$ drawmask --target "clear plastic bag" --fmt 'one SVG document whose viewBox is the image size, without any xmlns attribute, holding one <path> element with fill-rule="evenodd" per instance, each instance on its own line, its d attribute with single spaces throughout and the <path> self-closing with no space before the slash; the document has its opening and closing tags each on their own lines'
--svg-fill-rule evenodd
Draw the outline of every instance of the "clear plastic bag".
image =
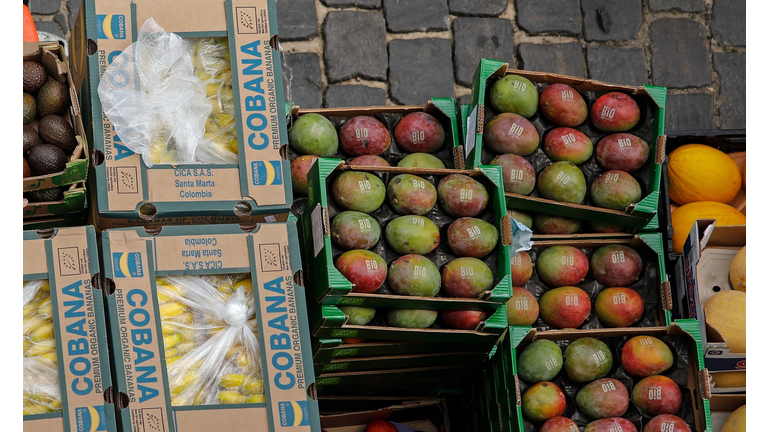
<svg viewBox="0 0 768 432">
<path fill-rule="evenodd" d="M 206 120 L 211 112 L 211 105 L 206 98 L 205 86 L 195 74 L 192 48 L 188 42 L 176 34 L 166 32 L 150 17 L 141 27 L 137 40 L 114 59 L 103 73 L 98 87 L 98 91 L 103 110 L 113 125 L 117 134 L 129 149 L 141 155 L 146 165 L 194 163 L 196 150 L 204 134 Z"/>
<path fill-rule="evenodd" d="M 156 279 L 158 301 L 162 327 L 171 403 L 175 406 L 255 403 L 264 403 L 264 395 L 253 289 L 249 275 L 218 275 L 214 276 L 170 276 Z"/>
<path fill-rule="evenodd" d="M 53 308 L 49 285 L 47 280 L 34 280 L 23 283 L 23 316 L 23 345 L 24 349 L 23 374 L 23 397 L 24 415 L 38 414 L 61 411 L 62 407 L 57 362 L 56 346 L 54 337 Z"/>
</svg>

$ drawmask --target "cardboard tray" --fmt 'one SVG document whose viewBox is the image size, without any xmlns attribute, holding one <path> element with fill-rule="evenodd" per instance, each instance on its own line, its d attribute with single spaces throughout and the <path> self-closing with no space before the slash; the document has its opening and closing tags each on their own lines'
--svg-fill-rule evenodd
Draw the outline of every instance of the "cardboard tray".
<svg viewBox="0 0 768 432">
<path fill-rule="evenodd" d="M 496 60 L 482 59 L 478 65 L 473 82 L 471 111 L 467 119 L 468 123 L 464 147 L 467 167 L 476 167 L 486 162 L 482 144 L 484 127 L 491 119 L 490 105 L 486 106 L 486 94 L 495 80 L 509 74 L 520 75 L 539 85 L 550 83 L 564 83 L 583 93 L 595 94 L 616 91 L 632 95 L 641 105 L 641 122 L 628 132 L 644 138 L 650 147 L 650 159 L 645 166 L 632 175 L 641 179 L 640 183 L 644 190 L 643 199 L 623 211 L 611 210 L 588 205 L 566 203 L 530 196 L 506 193 L 507 205 L 511 208 L 558 215 L 628 227 L 634 232 L 642 230 L 655 230 L 654 217 L 657 211 L 665 142 L 664 127 L 666 88 L 647 85 L 637 87 L 608 84 L 597 81 L 554 74 L 510 69 L 508 64 Z M 590 130 L 594 144 L 604 133 Z M 587 178 L 603 170 L 595 163 Z M 541 158 L 548 160 L 540 149 L 530 157 L 540 154 Z M 544 122 L 539 131 L 541 137 L 548 123 Z M 591 127 L 588 121 L 576 129 Z M 582 172 L 591 161 L 581 166 Z M 587 195 L 586 202 L 591 202 Z"/>
<path fill-rule="evenodd" d="M 38 218 L 46 218 L 52 216 L 67 216 L 82 213 L 86 208 L 87 198 L 86 183 L 78 183 L 67 186 L 63 194 L 63 198 L 61 201 L 43 202 L 29 202 L 27 198 L 23 198 L 23 217 L 25 221 L 33 222 L 39 220 Z"/>
<path fill-rule="evenodd" d="M 313 358 L 316 365 L 330 363 L 335 361 L 354 360 L 361 358 L 388 356 L 437 354 L 446 353 L 446 345 L 439 343 L 427 343 L 403 341 L 349 341 L 342 339 L 333 339 L 313 338 Z M 493 349 L 496 341 L 491 341 L 486 346 L 473 344 L 462 347 L 462 353 L 468 354 L 473 353 L 482 353 L 486 354 Z"/>
</svg>

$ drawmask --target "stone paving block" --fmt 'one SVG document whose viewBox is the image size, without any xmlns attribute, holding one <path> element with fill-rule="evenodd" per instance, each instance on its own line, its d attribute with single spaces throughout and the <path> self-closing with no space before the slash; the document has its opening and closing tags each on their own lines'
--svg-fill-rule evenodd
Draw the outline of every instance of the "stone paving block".
<svg viewBox="0 0 768 432">
<path fill-rule="evenodd" d="M 585 63 L 583 54 L 581 44 L 573 42 L 571 43 L 550 44 L 546 45 L 529 43 L 521 43 L 519 46 L 519 53 L 521 61 L 521 69 L 531 71 L 547 72 L 567 75 L 577 77 L 585 78 Z"/>
<path fill-rule="evenodd" d="M 308 40 L 318 35 L 318 18 L 314 0 L 293 0 L 287 1 L 277 1 L 276 6 L 278 21 L 278 28 L 280 39 L 285 41 Z"/>
<path fill-rule="evenodd" d="M 61 0 L 31 0 L 28 2 L 28 6 L 32 14 L 52 15 L 59 12 L 61 8 Z"/>
<path fill-rule="evenodd" d="M 746 0 L 714 0 L 713 9 L 713 18 L 710 27 L 713 35 L 718 44 L 729 46 L 746 46 Z"/>
<path fill-rule="evenodd" d="M 714 122 L 713 99 L 711 95 L 700 93 L 668 95 L 666 101 L 666 114 L 665 127 L 667 131 L 686 131 L 699 129 L 717 129 Z"/>
<path fill-rule="evenodd" d="M 390 96 L 395 103 L 409 105 L 424 105 L 430 98 L 439 97 L 454 97 L 453 66 L 451 59 L 451 43 L 449 39 L 428 38 L 406 40 L 393 40 L 389 42 L 389 80 Z"/>
<path fill-rule="evenodd" d="M 320 68 L 320 57 L 315 53 L 283 53 L 284 57 L 283 78 L 283 84 L 286 91 L 285 96 L 287 102 L 289 97 L 288 87 L 290 86 L 290 100 L 302 108 L 318 108 L 322 107 L 322 80 Z"/>
<path fill-rule="evenodd" d="M 356 77 L 378 80 L 387 80 L 387 58 L 385 22 L 381 12 L 356 11 L 331 11 L 326 17 L 324 29 L 326 72 L 329 82 L 334 83 Z"/>
<path fill-rule="evenodd" d="M 636 38 L 642 19 L 642 7 L 641 0 L 581 0 L 581 7 L 583 16 L 585 40 L 595 40 L 599 41 L 614 40 L 627 40 Z"/>
<path fill-rule="evenodd" d="M 67 5 L 67 9 L 69 13 L 69 26 L 72 30 L 77 19 L 82 1 L 74 0 L 68 0 L 66 4 Z"/>
<path fill-rule="evenodd" d="M 706 10 L 706 5 L 704 0 L 649 0 L 648 2 L 650 11 L 657 11 L 678 10 L 684 12 L 700 12 Z"/>
<path fill-rule="evenodd" d="M 613 46 L 601 45 L 596 46 L 591 46 L 587 48 L 587 59 L 590 78 L 610 83 L 626 85 L 641 85 L 649 83 L 648 74 L 645 56 L 642 48 L 621 48 Z"/>
<path fill-rule="evenodd" d="M 35 25 L 37 30 L 47 32 L 59 36 L 63 37 L 64 34 L 60 25 L 56 22 L 47 22 L 35 21 Z"/>
<path fill-rule="evenodd" d="M 746 128 L 746 53 L 714 53 L 714 69 L 720 78 L 720 100 L 722 101 L 719 112 L 721 128 L 726 129 L 737 129 Z"/>
<path fill-rule="evenodd" d="M 447 0 L 383 0 L 383 6 L 388 30 L 395 33 L 420 31 L 437 30 L 447 30 L 450 23 L 448 12 Z"/>
<path fill-rule="evenodd" d="M 55 16 L 54 19 L 55 22 L 58 23 L 61 29 L 66 29 L 65 33 L 68 34 L 69 30 L 72 27 L 68 26 L 67 21 L 65 15 L 60 13 Z"/>
<path fill-rule="evenodd" d="M 499 16 L 506 8 L 509 0 L 448 0 L 450 13 L 455 15 L 484 16 Z"/>
<path fill-rule="evenodd" d="M 531 34 L 537 34 L 550 32 L 577 35 L 581 35 L 581 13 L 579 4 L 579 0 L 516 0 L 516 14 L 519 27 Z"/>
<path fill-rule="evenodd" d="M 381 0 L 320 0 L 325 5 L 331 7 L 355 7 L 372 9 L 381 7 Z"/>
<path fill-rule="evenodd" d="M 386 103 L 386 92 L 384 89 L 372 87 L 364 85 L 345 84 L 343 85 L 334 85 L 327 88 L 325 94 L 325 107 L 347 107 L 370 106 L 384 106 Z"/>
<path fill-rule="evenodd" d="M 709 60 L 710 55 L 707 41 L 706 28 L 698 22 L 687 18 L 660 18 L 650 23 L 651 59 L 652 80 L 654 85 L 677 88 L 701 86 L 711 84 L 711 70 Z"/>
<path fill-rule="evenodd" d="M 498 18 L 486 18 L 456 17 L 453 22 L 455 78 L 457 83 L 466 86 L 471 86 L 475 70 L 480 60 L 486 58 L 507 62 L 514 67 L 514 44 L 512 23 L 508 19 Z"/>
</svg>

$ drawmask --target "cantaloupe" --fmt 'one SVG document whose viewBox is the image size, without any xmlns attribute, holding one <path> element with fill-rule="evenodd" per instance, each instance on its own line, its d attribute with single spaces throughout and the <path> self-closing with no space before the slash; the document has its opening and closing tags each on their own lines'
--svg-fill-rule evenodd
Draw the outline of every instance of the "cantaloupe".
<svg viewBox="0 0 768 432">
<path fill-rule="evenodd" d="M 746 387 L 746 371 L 729 371 L 727 372 L 710 372 L 715 387 L 720 388 L 727 388 Z"/>
<path fill-rule="evenodd" d="M 737 225 L 746 225 L 746 216 L 731 206 L 717 202 L 707 201 L 701 201 L 684 205 L 674 210 L 671 214 L 671 222 L 674 230 L 673 239 L 673 251 L 681 255 L 683 246 L 690 232 L 694 222 L 698 219 L 715 219 L 718 226 Z"/>
<path fill-rule="evenodd" d="M 731 263 L 729 276 L 733 288 L 737 290 L 746 292 L 746 246 L 744 246 L 736 255 Z"/>
<path fill-rule="evenodd" d="M 742 182 L 741 173 L 736 163 L 725 153 L 712 147 L 700 144 L 687 144 L 676 149 L 670 154 L 667 170 L 669 182 L 669 198 L 681 206 L 692 202 L 709 201 L 728 203 L 732 201 L 741 188 Z"/>
<path fill-rule="evenodd" d="M 706 323 L 719 332 L 725 341 L 731 353 L 746 353 L 746 293 L 735 290 L 725 290 L 717 293 L 705 302 L 704 307 Z"/>
<path fill-rule="evenodd" d="M 722 432 L 746 432 L 747 428 L 746 407 L 746 403 L 733 412 L 727 419 L 721 431 Z"/>
</svg>

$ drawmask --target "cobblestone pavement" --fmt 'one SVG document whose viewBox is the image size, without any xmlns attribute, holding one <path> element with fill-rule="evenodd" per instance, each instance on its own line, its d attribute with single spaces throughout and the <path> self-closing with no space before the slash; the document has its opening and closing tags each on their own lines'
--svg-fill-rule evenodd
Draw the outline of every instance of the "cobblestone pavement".
<svg viewBox="0 0 768 432">
<path fill-rule="evenodd" d="M 288 97 L 301 107 L 424 104 L 429 97 L 454 97 L 467 102 L 476 65 L 482 57 L 505 61 L 521 69 L 561 73 L 621 84 L 639 85 L 645 83 L 668 87 L 667 130 L 746 128 L 746 0 L 277 0 L 279 37 L 285 50 L 284 75 L 290 86 Z M 38 29 L 67 37 L 82 3 L 76 0 L 28 0 Z"/>
</svg>

